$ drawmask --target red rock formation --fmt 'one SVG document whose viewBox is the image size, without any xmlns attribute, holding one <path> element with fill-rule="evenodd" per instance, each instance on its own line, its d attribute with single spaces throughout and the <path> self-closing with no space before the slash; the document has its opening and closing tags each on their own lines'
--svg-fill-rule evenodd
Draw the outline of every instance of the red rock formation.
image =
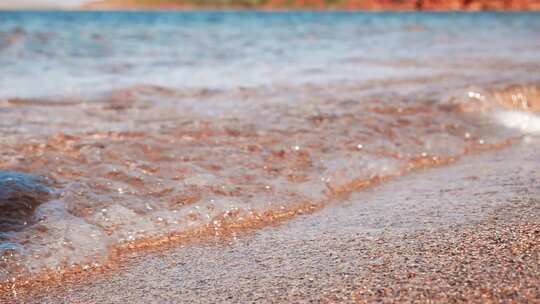
<svg viewBox="0 0 540 304">
<path fill-rule="evenodd" d="M 464 6 L 464 2 L 469 1 L 471 0 L 420 0 L 419 3 L 419 9 L 426 10 L 459 10 L 463 8 Z"/>
<path fill-rule="evenodd" d="M 523 10 L 540 11 L 540 0 L 343 0 L 339 1 L 323 0 L 267 0 L 259 8 L 268 10 L 293 9 L 318 9 L 322 10 L 327 9 L 362 10 L 392 10 L 396 11 L 411 10 L 438 10 L 442 11 L 457 10 L 477 11 L 482 10 L 514 11 Z M 197 8 L 196 2 L 188 0 L 180 0 L 158 1 L 156 5 L 149 2 L 141 5 L 141 1 L 131 0 L 100 0 L 92 3 L 85 8 L 92 9 L 184 9 Z M 231 8 L 242 8 L 242 3 L 236 6 L 231 5 Z"/>
</svg>

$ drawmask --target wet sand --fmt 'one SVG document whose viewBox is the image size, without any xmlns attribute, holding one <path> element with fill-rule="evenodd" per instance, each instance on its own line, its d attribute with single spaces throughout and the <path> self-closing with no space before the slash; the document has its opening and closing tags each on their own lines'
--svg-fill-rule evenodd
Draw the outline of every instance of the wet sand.
<svg viewBox="0 0 540 304">
<path fill-rule="evenodd" d="M 466 302 L 515 301 L 530 304 L 540 300 L 540 180 L 538 168 L 540 156 L 538 139 L 533 138 L 509 149 L 468 157 L 449 167 L 431 169 L 398 179 L 369 190 L 355 194 L 343 203 L 331 205 L 316 214 L 299 217 L 281 225 L 226 238 L 217 238 L 198 243 L 158 251 L 134 254 L 128 257 L 120 271 L 97 277 L 90 281 L 22 294 L 8 301 L 24 303 L 124 303 L 301 302 L 370 302 L 375 301 Z"/>
</svg>

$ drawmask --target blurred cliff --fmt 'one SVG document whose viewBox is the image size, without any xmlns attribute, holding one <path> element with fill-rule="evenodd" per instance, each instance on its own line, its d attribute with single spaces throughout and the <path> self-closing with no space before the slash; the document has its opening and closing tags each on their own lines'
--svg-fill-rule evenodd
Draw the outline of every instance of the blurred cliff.
<svg viewBox="0 0 540 304">
<path fill-rule="evenodd" d="M 483 10 L 510 11 L 536 11 L 540 10 L 540 0 L 98 0 L 86 5 L 87 9 L 181 9 L 204 8 L 252 8 L 273 10 L 288 9 L 321 9 L 360 10 L 431 10 L 435 11 L 440 10 L 444 11 L 453 10 L 479 11 Z"/>
</svg>

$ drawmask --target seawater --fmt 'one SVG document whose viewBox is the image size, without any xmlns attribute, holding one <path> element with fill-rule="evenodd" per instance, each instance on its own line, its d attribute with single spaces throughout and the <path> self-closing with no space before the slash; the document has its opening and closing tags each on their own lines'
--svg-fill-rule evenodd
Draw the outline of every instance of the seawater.
<svg viewBox="0 0 540 304">
<path fill-rule="evenodd" d="M 6 195 L 0 220 L 17 213 L 23 216 L 12 225 L 6 220 L 0 233 L 3 281 L 78 267 L 88 269 L 107 262 L 113 253 L 151 247 L 201 235 L 225 235 L 263 226 L 317 210 L 361 190 L 420 169 L 451 164 L 463 157 L 533 140 L 539 133 L 540 87 L 540 15 L 532 13 L 427 14 L 356 13 L 157 12 L 0 12 L 0 153 L 1 187 L 20 180 L 30 184 Z M 17 209 L 21 197 L 31 203 L 31 208 Z M 31 181 L 47 180 L 47 185 L 31 185 Z"/>
<path fill-rule="evenodd" d="M 453 67 L 471 74 L 491 73 L 475 66 L 484 63 L 493 63 L 498 61 L 528 64 L 536 60 L 539 47 L 540 18 L 537 13 L 518 14 L 488 13 L 465 14 L 451 13 L 330 13 L 170 12 L 0 12 L 0 97 L 40 97 L 44 95 L 71 95 L 85 98 L 90 93 L 141 83 L 169 86 L 177 88 L 232 88 L 274 84 L 292 84 L 340 82 L 416 75 L 431 75 L 437 72 L 446 72 Z M 509 70 L 505 78 L 516 77 Z"/>
</svg>

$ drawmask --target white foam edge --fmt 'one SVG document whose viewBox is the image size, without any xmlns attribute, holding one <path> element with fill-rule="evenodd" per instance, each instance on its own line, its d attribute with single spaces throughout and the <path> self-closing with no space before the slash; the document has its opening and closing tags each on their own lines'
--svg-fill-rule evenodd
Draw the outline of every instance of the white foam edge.
<svg viewBox="0 0 540 304">
<path fill-rule="evenodd" d="M 517 129 L 521 131 L 526 134 L 540 134 L 540 116 L 533 113 L 520 111 L 513 111 L 501 110 L 493 113 L 495 120 L 500 124 L 508 128 Z"/>
</svg>

